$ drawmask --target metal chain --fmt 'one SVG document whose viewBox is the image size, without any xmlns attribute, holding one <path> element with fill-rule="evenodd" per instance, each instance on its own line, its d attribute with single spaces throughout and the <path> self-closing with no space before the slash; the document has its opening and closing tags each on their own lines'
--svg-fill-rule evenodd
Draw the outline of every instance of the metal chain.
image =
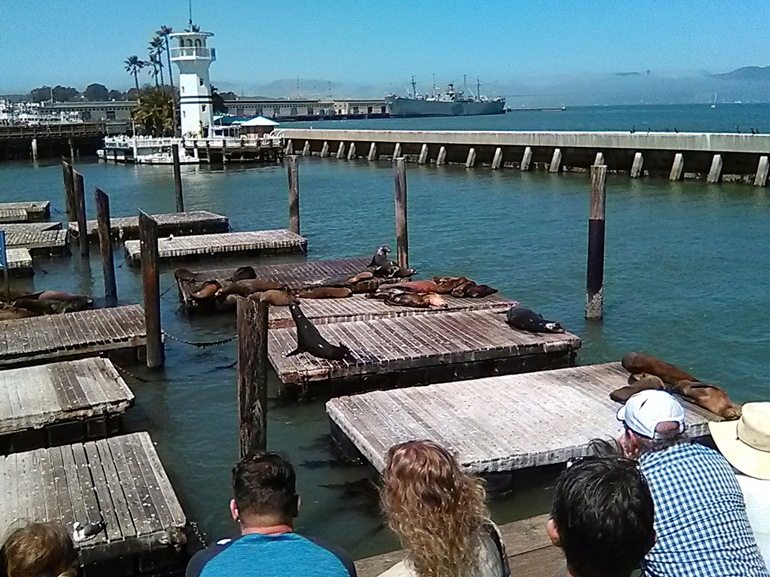
<svg viewBox="0 0 770 577">
<path fill-rule="evenodd" d="M 126 369 L 113 362 L 113 366 L 120 372 L 125 374 L 141 382 L 147 383 L 152 382 L 136 375 L 135 375 Z"/>
<path fill-rule="evenodd" d="M 206 539 L 200 530 L 196 521 L 188 520 L 188 526 L 192 531 L 202 545 L 206 548 L 207 544 Z"/>
<path fill-rule="evenodd" d="M 224 339 L 216 341 L 207 342 L 199 343 L 188 341 L 174 336 L 163 330 L 163 335 L 175 341 L 200 348 L 206 348 L 206 347 L 222 345 L 230 342 L 236 339 L 237 335 Z"/>
</svg>

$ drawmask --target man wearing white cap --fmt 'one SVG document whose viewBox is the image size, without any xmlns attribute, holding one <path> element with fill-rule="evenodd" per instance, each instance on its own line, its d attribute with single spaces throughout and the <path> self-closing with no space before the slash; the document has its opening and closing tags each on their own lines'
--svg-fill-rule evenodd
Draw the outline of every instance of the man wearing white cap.
<svg viewBox="0 0 770 577">
<path fill-rule="evenodd" d="M 749 519 L 757 542 L 766 562 L 770 565 L 770 402 L 754 402 L 744 404 L 741 418 L 737 421 L 711 422 L 709 426 L 712 437 L 718 448 L 731 465 L 742 474 L 736 475 L 743 493 Z"/>
<path fill-rule="evenodd" d="M 616 416 L 624 425 L 626 431 L 620 442 L 627 457 L 638 459 L 640 468 L 650 488 L 655 508 L 654 526 L 658 541 L 642 563 L 645 575 L 656 577 L 684 577 L 735 576 L 770 577 L 752 532 L 740 487 L 730 466 L 719 453 L 702 445 L 691 443 L 685 433 L 684 410 L 677 400 L 664 390 L 646 390 L 631 396 Z"/>
</svg>

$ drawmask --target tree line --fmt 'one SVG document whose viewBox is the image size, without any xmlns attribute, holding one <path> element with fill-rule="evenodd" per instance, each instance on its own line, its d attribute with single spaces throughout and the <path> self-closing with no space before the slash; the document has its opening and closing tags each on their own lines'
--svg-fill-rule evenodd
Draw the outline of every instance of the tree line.
<svg viewBox="0 0 770 577">
<path fill-rule="evenodd" d="M 44 102 L 48 101 L 59 102 L 73 102 L 86 101 L 90 102 L 99 101 L 109 101 L 113 100 L 118 101 L 132 100 L 136 99 L 136 89 L 133 88 L 127 91 L 111 90 L 104 85 L 99 83 L 91 83 L 82 93 L 75 88 L 58 85 L 54 87 L 46 86 L 37 87 L 30 91 L 28 98 L 33 102 Z"/>
</svg>

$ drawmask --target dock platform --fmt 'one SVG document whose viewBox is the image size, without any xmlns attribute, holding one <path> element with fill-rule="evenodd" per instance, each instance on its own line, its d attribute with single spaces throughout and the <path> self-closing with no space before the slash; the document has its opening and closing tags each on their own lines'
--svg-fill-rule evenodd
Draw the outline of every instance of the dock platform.
<svg viewBox="0 0 770 577">
<path fill-rule="evenodd" d="M 119 307 L 89 310 L 55 315 L 49 315 L 12 320 L 0 321 L 0 369 L 5 368 L 36 365 L 50 362 L 105 355 L 117 362 L 129 363 L 144 358 L 146 351 L 146 337 L 143 308 L 137 304 Z"/>
<path fill-rule="evenodd" d="M 33 276 L 34 272 L 33 267 L 33 262 L 32 257 L 28 249 L 24 248 L 8 248 L 6 252 L 9 274 L 16 277 L 25 276 Z"/>
<path fill-rule="evenodd" d="M 250 254 L 266 254 L 306 252 L 308 239 L 284 229 L 273 230 L 240 232 L 186 236 L 170 238 L 162 238 L 158 240 L 159 257 L 162 261 L 198 258 L 205 256 L 238 256 Z M 127 262 L 133 266 L 139 266 L 141 257 L 140 240 L 130 240 L 125 242 L 125 253 Z"/>
<path fill-rule="evenodd" d="M 377 391 L 332 399 L 326 405 L 333 437 L 346 452 L 362 457 L 380 473 L 384 470 L 386 453 L 391 446 L 410 440 L 430 439 L 449 449 L 468 470 L 481 475 L 510 474 L 513 470 L 562 463 L 587 454 L 591 439 L 619 437 L 624 430 L 615 415 L 620 406 L 609 398 L 610 392 L 626 384 L 629 374 L 619 362 L 515 375 L 511 375 L 387 391 Z M 684 401 L 688 434 L 694 438 L 708 434 L 707 422 L 720 417 Z"/>
<path fill-rule="evenodd" d="M 371 257 L 304 262 L 272 265 L 258 265 L 253 267 L 259 280 L 279 282 L 287 286 L 290 291 L 297 292 L 306 289 L 323 286 L 345 286 L 347 279 L 360 272 L 367 270 L 367 266 L 371 261 Z M 177 279 L 180 300 L 188 310 L 194 310 L 198 305 L 189 295 L 198 290 L 203 282 L 213 280 L 224 283 L 237 271 L 233 268 L 198 271 L 194 272 L 196 281 L 192 283 Z M 356 290 L 373 291 L 381 284 L 403 281 L 409 279 L 376 278 L 356 284 Z"/>
<path fill-rule="evenodd" d="M 148 433 L 142 432 L 103 439 L 0 456 L 0 535 L 4 538 L 10 531 L 27 522 L 58 522 L 71 531 L 75 521 L 83 524 L 103 518 L 107 528 L 90 539 L 76 544 L 82 562 L 86 567 L 86 574 L 119 575 L 140 574 L 143 564 L 151 566 L 158 557 L 168 563 L 186 543 L 185 527 L 186 518 Z"/>
<path fill-rule="evenodd" d="M 0 371 L 0 452 L 7 453 L 104 437 L 118 431 L 120 424 L 120 418 L 134 402 L 134 396 L 111 362 L 103 358 L 87 358 L 81 360 L 69 361 Z"/>
<path fill-rule="evenodd" d="M 317 329 L 332 344 L 345 343 L 351 350 L 355 362 L 324 360 L 305 353 L 289 357 L 284 356 L 296 347 L 296 332 L 294 328 L 274 329 L 269 331 L 268 350 L 271 363 L 286 390 L 297 391 L 302 397 L 323 395 L 344 390 L 359 390 L 417 385 L 496 375 L 572 366 L 582 340 L 571 333 L 551 334 L 535 334 L 514 329 L 505 323 L 504 309 L 417 315 L 359 321 L 319 324 Z"/>
<path fill-rule="evenodd" d="M 316 325 L 329 323 L 357 321 L 429 314 L 437 314 L 454 311 L 485 310 L 489 309 L 506 311 L 513 306 L 518 306 L 518 302 L 496 294 L 481 298 L 460 298 L 444 295 L 448 309 L 422 308 L 388 305 L 382 300 L 366 298 L 363 294 L 355 294 L 348 298 L 326 299 L 300 299 L 302 310 L 306 317 Z M 280 328 L 295 327 L 288 307 L 273 306 L 269 310 L 269 328 Z"/>
<path fill-rule="evenodd" d="M 61 222 L 45 223 L 7 224 L 0 224 L 0 230 L 4 230 L 6 234 L 6 244 L 8 248 L 26 248 L 33 257 L 44 255 L 57 256 L 63 256 L 69 254 L 68 237 L 68 231 L 61 228 Z"/>
<path fill-rule="evenodd" d="M 159 223 L 159 236 L 167 236 L 171 235 L 180 236 L 202 234 L 223 233 L 229 231 L 229 219 L 225 216 L 206 211 L 193 211 L 189 212 L 158 214 L 151 216 Z M 111 235 L 115 242 L 130 239 L 137 239 L 139 235 L 138 216 L 110 218 Z M 97 220 L 88 220 L 87 225 L 87 233 L 91 242 L 98 242 Z M 77 222 L 70 222 L 69 227 L 70 234 L 77 236 L 78 232 Z"/>
<path fill-rule="evenodd" d="M 44 221 L 50 219 L 50 201 L 34 201 L 30 202 L 22 202 L 0 203 L 0 222 L 4 223 Z"/>
</svg>

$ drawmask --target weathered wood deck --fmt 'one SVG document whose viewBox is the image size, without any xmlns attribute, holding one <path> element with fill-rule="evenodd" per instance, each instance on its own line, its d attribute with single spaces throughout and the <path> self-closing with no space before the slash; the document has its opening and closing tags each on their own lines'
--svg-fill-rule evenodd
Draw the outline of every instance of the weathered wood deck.
<svg viewBox="0 0 770 577">
<path fill-rule="evenodd" d="M 219 233 L 223 233 L 229 231 L 229 219 L 225 216 L 206 211 L 193 211 L 189 212 L 158 214 L 152 215 L 159 225 L 159 235 L 164 236 L 175 235 L 180 236 Z M 116 241 L 128 239 L 135 239 L 139 238 L 138 216 L 111 218 L 111 236 Z M 87 233 L 91 241 L 98 241 L 97 220 L 88 220 L 87 225 Z M 77 236 L 78 232 L 77 222 L 70 222 L 69 227 L 70 233 Z"/>
<path fill-rule="evenodd" d="M 6 231 L 6 244 L 8 248 L 27 248 L 33 257 L 43 255 L 61 256 L 69 253 L 68 240 L 68 232 L 61 229 L 61 222 L 45 223 L 7 224 L 0 224 L 0 230 Z"/>
<path fill-rule="evenodd" d="M 295 292 L 306 289 L 323 286 L 345 286 L 347 279 L 360 272 L 367 270 L 367 266 L 371 261 L 371 257 L 304 262 L 273 265 L 258 265 L 253 267 L 259 280 L 279 282 L 287 286 L 290 291 Z M 212 280 L 224 283 L 235 273 L 237 269 L 214 269 L 194 272 L 197 282 L 188 282 L 177 279 L 180 300 L 187 309 L 194 309 L 197 305 L 189 295 L 199 289 L 202 282 Z M 356 284 L 356 290 L 373 291 L 381 284 L 397 282 L 405 279 L 376 278 Z"/>
<path fill-rule="evenodd" d="M 76 359 L 105 354 L 114 360 L 122 362 L 135 362 L 145 354 L 146 333 L 144 326 L 144 313 L 140 305 L 129 305 L 112 308 L 98 309 L 55 315 L 51 315 L 4 321 L 0 321 L 0 368 L 27 366 L 56 361 Z"/>
<path fill-rule="evenodd" d="M 204 256 L 235 256 L 249 254 L 267 254 L 301 252 L 307 252 L 307 239 L 284 229 L 275 230 L 239 232 L 187 236 L 170 238 L 160 238 L 158 242 L 160 260 L 186 259 Z M 127 262 L 135 267 L 140 264 L 141 253 L 139 240 L 130 240 L 125 242 L 125 253 Z"/>
<path fill-rule="evenodd" d="M 497 294 L 482 298 L 458 298 L 443 294 L 448 305 L 448 309 L 417 308 L 389 305 L 382 300 L 366 298 L 363 294 L 355 294 L 348 298 L 330 299 L 300 299 L 302 310 L 306 317 L 316 324 L 326 324 L 336 322 L 344 322 L 440 313 L 454 311 L 487 310 L 485 309 L 506 310 L 520 303 Z M 294 327 L 289 307 L 270 307 L 269 316 L 269 328 L 279 328 Z"/>
<path fill-rule="evenodd" d="M 113 570 L 121 567 L 120 575 L 131 574 L 130 566 L 137 561 L 133 558 L 152 553 L 175 551 L 184 545 L 186 518 L 158 456 L 148 433 L 142 432 L 105 439 L 11 454 L 0 458 L 0 534 L 3 538 L 13 529 L 29 521 L 49 521 L 61 523 L 71 531 L 75 520 L 83 524 L 104 518 L 106 529 L 87 541 L 76 544 L 80 551 L 80 559 L 87 566 L 100 563 L 106 567 L 111 560 L 117 566 L 100 574 L 119 574 Z"/>
<path fill-rule="evenodd" d="M 452 451 L 470 471 L 482 475 L 505 473 L 518 469 L 562 463 L 586 454 L 591 439 L 617 437 L 624 431 L 615 416 L 620 405 L 610 399 L 609 392 L 626 384 L 629 373 L 618 362 L 515 375 L 511 375 L 387 391 L 376 391 L 360 395 L 331 399 L 326 406 L 334 437 L 344 449 L 358 453 L 380 473 L 384 469 L 386 452 L 393 445 L 414 439 L 431 439 Z M 684 402 L 688 432 L 693 437 L 708 435 L 707 421 L 719 418 L 711 412 Z"/>
<path fill-rule="evenodd" d="M 118 418 L 134 403 L 134 396 L 110 361 L 102 358 L 88 358 L 80 360 L 53 363 L 31 367 L 4 370 L 0 371 L 0 446 L 4 453 L 8 452 L 104 437 L 119 426 Z"/>
<path fill-rule="evenodd" d="M 512 575 L 516 577 L 532 577 L 555 576 L 564 572 L 565 562 L 562 551 L 554 546 L 545 532 L 545 528 L 549 514 L 536 516 L 502 525 L 500 527 Z M 359 560 L 355 562 L 358 577 L 376 577 L 403 559 L 405 554 L 400 550 Z"/>
<path fill-rule="evenodd" d="M 24 248 L 8 248 L 6 251 L 9 273 L 13 276 L 31 276 L 34 274 L 32 257 L 28 249 Z"/>
<path fill-rule="evenodd" d="M 42 221 L 47 220 L 50 216 L 50 201 L 33 201 L 31 202 L 22 202 L 0 203 L 0 222 L 21 222 Z"/>
<path fill-rule="evenodd" d="M 504 374 L 571 366 L 581 342 L 580 338 L 569 333 L 557 334 L 536 334 L 517 330 L 506 324 L 503 309 L 408 316 L 361 321 L 320 324 L 318 328 L 323 337 L 333 344 L 342 342 L 350 347 L 356 361 L 329 361 L 303 353 L 287 358 L 286 354 L 296 347 L 296 332 L 295 328 L 273 329 L 269 331 L 269 358 L 282 383 L 290 389 L 298 389 L 301 395 L 327 394 L 329 388 L 342 386 L 349 389 L 383 388 L 440 382 L 498 374 Z"/>
</svg>

